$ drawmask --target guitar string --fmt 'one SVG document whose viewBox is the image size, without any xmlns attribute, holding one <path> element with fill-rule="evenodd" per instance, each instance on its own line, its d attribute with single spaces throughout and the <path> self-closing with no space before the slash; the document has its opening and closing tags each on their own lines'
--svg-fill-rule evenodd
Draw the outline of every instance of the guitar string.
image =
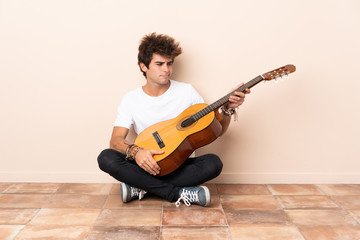
<svg viewBox="0 0 360 240">
<path fill-rule="evenodd" d="M 201 110 L 197 112 L 191 116 L 189 117 L 194 121 L 196 121 L 205 116 L 211 112 L 218 108 L 224 104 L 228 101 L 229 101 L 230 96 L 235 95 L 233 94 L 237 91 L 241 91 L 242 92 L 246 90 L 244 89 L 250 88 L 254 86 L 258 83 L 265 79 L 260 74 L 259 76 L 250 81 L 243 85 L 238 88 L 230 93 L 226 95 L 217 101 Z"/>
</svg>

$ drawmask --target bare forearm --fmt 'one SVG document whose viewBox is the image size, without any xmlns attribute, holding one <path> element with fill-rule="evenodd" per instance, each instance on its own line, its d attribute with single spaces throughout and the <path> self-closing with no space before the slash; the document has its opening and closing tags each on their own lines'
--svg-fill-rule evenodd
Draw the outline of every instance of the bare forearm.
<svg viewBox="0 0 360 240">
<path fill-rule="evenodd" d="M 122 153 L 122 154 L 126 154 L 126 151 L 128 147 L 130 144 L 127 140 L 119 137 L 115 137 L 110 140 L 110 148 L 118 151 Z"/>
<path fill-rule="evenodd" d="M 139 147 L 135 145 L 130 144 L 126 139 L 128 131 L 123 128 L 114 128 L 114 130 L 110 142 L 110 148 L 118 151 L 125 155 L 128 160 L 133 160 L 143 169 L 149 173 L 153 175 L 159 174 L 160 170 L 159 166 L 153 158 L 153 155 L 158 154 L 163 154 L 163 151 L 155 150 L 144 149 Z"/>
<path fill-rule="evenodd" d="M 222 130 L 220 136 L 222 136 L 227 130 L 230 124 L 231 116 L 229 116 L 222 114 L 222 118 L 220 122 L 220 123 L 222 126 Z"/>
</svg>

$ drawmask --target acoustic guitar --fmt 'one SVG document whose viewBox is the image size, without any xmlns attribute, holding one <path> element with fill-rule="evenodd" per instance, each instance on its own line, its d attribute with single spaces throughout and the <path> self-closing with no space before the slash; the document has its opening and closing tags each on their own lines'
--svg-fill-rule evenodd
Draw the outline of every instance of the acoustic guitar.
<svg viewBox="0 0 360 240">
<path fill-rule="evenodd" d="M 195 150 L 212 142 L 220 135 L 222 128 L 220 122 L 221 117 L 218 110 L 220 107 L 228 102 L 231 95 L 235 95 L 235 92 L 245 92 L 245 89 L 252 87 L 264 80 L 268 81 L 273 80 L 277 81 L 277 78 L 282 78 L 295 71 L 296 69 L 294 65 L 286 65 L 258 76 L 210 105 L 204 104 L 196 104 L 186 109 L 179 115 L 175 118 L 155 124 L 147 128 L 139 134 L 135 140 L 134 144 L 146 149 L 163 150 L 164 154 L 153 156 L 161 168 L 160 173 L 156 176 L 163 176 L 172 172 L 182 165 L 184 162 Z"/>
</svg>

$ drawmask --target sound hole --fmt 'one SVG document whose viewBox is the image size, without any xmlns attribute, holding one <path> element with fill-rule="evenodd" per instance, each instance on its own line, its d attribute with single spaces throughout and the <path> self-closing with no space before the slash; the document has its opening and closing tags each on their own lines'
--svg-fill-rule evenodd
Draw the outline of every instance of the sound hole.
<svg viewBox="0 0 360 240">
<path fill-rule="evenodd" d="M 181 127 L 183 127 L 184 128 L 189 126 L 195 122 L 191 117 L 189 118 L 188 118 L 181 123 Z"/>
<path fill-rule="evenodd" d="M 178 122 L 177 127 L 178 130 L 185 130 L 191 127 L 195 124 L 196 124 L 197 120 L 196 122 L 191 116 L 188 116 L 182 119 L 182 120 Z"/>
</svg>

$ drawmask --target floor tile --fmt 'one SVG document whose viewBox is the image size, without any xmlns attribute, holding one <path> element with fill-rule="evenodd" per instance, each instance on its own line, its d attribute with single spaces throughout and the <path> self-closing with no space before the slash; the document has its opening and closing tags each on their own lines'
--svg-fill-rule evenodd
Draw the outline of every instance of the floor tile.
<svg viewBox="0 0 360 240">
<path fill-rule="evenodd" d="M 111 195 L 119 195 L 121 193 L 120 190 L 120 183 L 116 184 L 112 184 L 110 192 Z"/>
<path fill-rule="evenodd" d="M 109 196 L 104 206 L 105 209 L 109 208 L 110 209 L 157 209 L 161 210 L 162 208 L 163 201 L 159 198 L 155 197 L 150 197 L 144 196 L 146 197 L 140 200 L 136 199 L 132 201 L 127 203 L 123 203 L 120 195 L 109 195 Z"/>
<path fill-rule="evenodd" d="M 10 239 L 14 239 L 14 238 L 24 227 L 24 225 L 0 225 L 0 239 L 4 239 L 5 240 Z"/>
<path fill-rule="evenodd" d="M 12 183 L 0 183 L 0 193 L 1 193 L 6 190 L 6 189 L 12 185 Z"/>
<path fill-rule="evenodd" d="M 320 191 L 318 189 L 315 185 L 307 184 L 272 184 L 268 186 L 273 195 L 322 195 L 324 194 Z"/>
<path fill-rule="evenodd" d="M 87 236 L 91 229 L 91 226 L 50 226 L 52 225 L 46 226 L 39 226 L 27 225 L 17 236 L 14 240 L 36 239 L 57 240 L 61 239 L 72 240 L 84 240 Z"/>
<path fill-rule="evenodd" d="M 59 188 L 62 184 L 60 183 L 16 183 L 14 184 L 13 184 L 4 191 L 3 193 L 15 193 L 19 194 L 23 193 L 34 194 L 49 194 L 56 193 Z"/>
<path fill-rule="evenodd" d="M 322 210 L 314 209 L 309 209 L 307 210 L 285 210 L 295 224 L 302 227 L 325 227 L 348 226 L 353 226 L 357 225 L 356 221 L 347 213 L 341 210 L 330 210 L 320 209 Z"/>
<path fill-rule="evenodd" d="M 71 183 L 66 183 L 58 190 L 57 194 L 82 194 L 89 195 L 87 194 L 94 195 L 108 195 L 113 186 L 111 185 L 113 184 L 91 184 Z"/>
<path fill-rule="evenodd" d="M 350 240 L 360 239 L 360 184 L 272 184 L 268 185 L 254 184 L 204 184 L 209 188 L 211 195 L 211 204 L 207 208 L 195 204 L 188 207 L 182 203 L 180 207 L 148 193 L 142 200 L 135 200 L 125 204 L 121 201 L 120 192 L 120 183 L 103 184 L 59 183 L 0 183 L 0 239 L 148 239 L 152 240 L 185 239 L 233 239 L 280 240 L 284 239 L 295 240 Z"/>
<path fill-rule="evenodd" d="M 205 186 L 209 189 L 211 195 L 217 195 L 218 193 L 217 186 L 214 184 L 202 184 Z"/>
<path fill-rule="evenodd" d="M 163 227 L 162 230 L 161 239 L 164 240 L 187 240 L 189 239 L 194 240 L 204 240 L 202 239 L 211 240 L 231 240 L 231 236 L 228 227 Z"/>
<path fill-rule="evenodd" d="M 354 219 L 360 224 L 360 210 L 349 210 L 349 212 Z"/>
<path fill-rule="evenodd" d="M 55 194 L 49 201 L 48 203 L 44 205 L 44 208 L 90 208 L 88 209 L 95 208 L 102 208 L 108 196 L 109 195 L 90 195 L 70 194 Z"/>
<path fill-rule="evenodd" d="M 360 239 L 360 228 L 358 227 L 344 227 L 342 228 L 301 228 L 300 230 L 306 238 L 308 240 L 356 240 Z"/>
<path fill-rule="evenodd" d="M 127 227 L 121 226 L 115 227 L 95 226 L 89 235 L 86 239 L 88 240 L 109 239 L 114 239 L 119 240 L 117 239 L 134 240 L 158 240 L 160 235 L 160 227 L 158 226 L 151 226 L 131 227 Z"/>
<path fill-rule="evenodd" d="M 232 209 L 236 210 L 237 209 L 248 210 L 252 209 L 255 210 L 255 209 L 262 210 L 277 210 L 282 208 L 280 206 L 273 196 L 269 195 L 270 196 L 264 195 L 223 195 L 220 197 L 222 206 L 225 209 Z"/>
<path fill-rule="evenodd" d="M 161 210 L 147 209 L 104 209 L 96 221 L 95 226 L 117 227 L 120 226 L 160 226 Z"/>
<path fill-rule="evenodd" d="M 176 210 L 168 209 L 163 211 L 163 215 L 162 224 L 165 226 L 226 226 L 226 220 L 223 211 L 220 209 L 192 209 Z"/>
<path fill-rule="evenodd" d="M 218 193 L 221 195 L 267 195 L 271 194 L 268 190 L 265 185 L 259 184 L 217 184 Z"/>
<path fill-rule="evenodd" d="M 360 195 L 355 196 L 349 195 L 345 196 L 332 196 L 332 199 L 339 205 L 343 208 L 345 209 L 354 210 L 360 210 Z"/>
<path fill-rule="evenodd" d="M 99 209 L 84 209 L 62 208 L 44 208 L 30 221 L 29 225 L 54 225 L 77 226 L 89 226 L 93 225 L 99 214 L 101 210 Z"/>
<path fill-rule="evenodd" d="M 360 195 L 360 184 L 325 184 L 321 185 L 317 185 L 325 194 L 330 195 Z"/>
<path fill-rule="evenodd" d="M 181 205 L 178 207 L 177 208 L 174 202 L 172 202 L 164 201 L 163 204 L 164 209 L 175 209 L 180 210 L 190 208 L 187 206 L 181 201 Z M 205 208 L 207 209 L 217 208 L 220 209 L 221 207 L 220 200 L 219 196 L 214 194 L 215 195 L 211 195 L 211 200 L 210 205 Z M 192 209 L 204 209 L 204 207 L 199 205 L 193 204 L 189 207 Z"/>
<path fill-rule="evenodd" d="M 40 209 L 1 209 L 0 212 L 0 225 L 24 225 L 28 223 L 35 215 L 39 210 Z"/>
<path fill-rule="evenodd" d="M 331 200 L 331 199 L 326 196 L 276 196 L 277 199 L 285 209 L 295 209 L 316 208 L 336 208 L 339 206 Z"/>
<path fill-rule="evenodd" d="M 0 209 L 3 208 L 40 208 L 50 199 L 51 195 L 37 194 L 0 194 Z"/>
<path fill-rule="evenodd" d="M 284 211 L 280 210 L 225 210 L 225 212 L 229 226 L 236 226 L 246 224 L 252 224 L 273 225 L 287 225 L 292 224 L 291 221 Z"/>
<path fill-rule="evenodd" d="M 241 226 L 230 227 L 231 232 L 233 239 L 246 240 L 305 240 L 295 226 L 277 226 L 249 225 L 245 225 Z"/>
</svg>

